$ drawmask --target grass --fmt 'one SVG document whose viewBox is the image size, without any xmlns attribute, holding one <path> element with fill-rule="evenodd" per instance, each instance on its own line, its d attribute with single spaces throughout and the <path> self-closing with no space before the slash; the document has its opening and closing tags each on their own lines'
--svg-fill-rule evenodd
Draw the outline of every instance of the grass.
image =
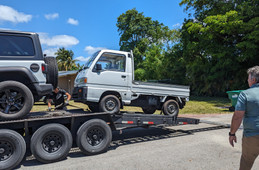
<svg viewBox="0 0 259 170">
<path fill-rule="evenodd" d="M 180 110 L 180 114 L 211 114 L 218 113 L 216 114 L 232 113 L 228 111 L 228 107 L 231 106 L 230 100 L 228 98 L 210 97 L 191 97 L 189 102 L 187 102 L 185 107 L 184 108 Z M 42 102 L 36 102 L 32 109 L 33 112 L 40 111 L 45 111 L 48 109 L 47 105 Z M 87 110 L 88 109 L 87 105 L 81 103 L 77 103 L 72 101 L 70 101 L 70 106 L 69 104 L 68 109 L 78 109 L 83 108 L 81 109 Z M 125 106 L 122 110 L 123 111 L 142 112 L 142 109 L 139 107 L 129 107 Z M 160 114 L 162 112 L 158 110 L 154 113 L 156 114 Z M 54 106 L 51 107 L 54 108 Z"/>
</svg>

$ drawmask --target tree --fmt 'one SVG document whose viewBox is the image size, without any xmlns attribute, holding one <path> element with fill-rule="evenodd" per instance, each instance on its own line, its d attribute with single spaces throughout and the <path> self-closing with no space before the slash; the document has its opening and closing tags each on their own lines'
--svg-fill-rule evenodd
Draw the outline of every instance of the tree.
<svg viewBox="0 0 259 170">
<path fill-rule="evenodd" d="M 56 58 L 58 65 L 58 67 L 59 71 L 63 71 L 76 70 L 78 69 L 78 65 L 76 63 L 77 60 L 73 60 L 73 58 L 74 54 L 72 50 L 67 50 L 64 48 L 59 48 L 57 52 L 54 54 L 58 56 Z"/>
<path fill-rule="evenodd" d="M 163 76 L 161 71 L 162 69 L 164 55 L 167 48 L 170 48 L 175 41 L 177 36 L 179 37 L 179 31 L 175 30 L 171 30 L 166 26 L 162 23 L 152 20 L 152 18 L 143 16 L 143 13 L 139 13 L 136 9 L 132 9 L 127 11 L 118 17 L 117 23 L 118 31 L 120 36 L 120 50 L 127 51 L 133 50 L 134 56 L 134 65 L 136 70 L 135 77 L 137 80 L 158 79 L 162 78 Z"/>
<path fill-rule="evenodd" d="M 228 90 L 241 89 L 246 88 L 246 69 L 257 64 L 259 58 L 258 54 L 259 34 L 259 6 L 258 1 L 252 0 L 234 0 L 230 1 L 226 0 L 219 1 L 217 0 L 183 0 L 179 5 L 186 5 L 186 10 L 191 8 L 194 9 L 194 19 L 186 19 L 181 30 L 181 44 L 183 52 L 183 57 L 186 62 L 186 71 L 187 79 L 190 83 L 193 91 L 197 94 L 212 95 L 223 95 Z"/>
<path fill-rule="evenodd" d="M 120 50 L 127 51 L 133 50 L 135 59 L 135 68 L 142 68 L 142 63 L 144 59 L 146 52 L 149 48 L 151 46 L 159 45 L 162 43 L 167 43 L 171 40 L 169 39 L 172 33 L 170 29 L 157 21 L 153 21 L 151 17 L 145 17 L 142 12 L 141 14 L 134 8 L 134 9 L 126 11 L 126 13 L 124 13 L 119 16 L 117 20 L 117 25 L 116 23 L 120 37 L 121 35 L 119 45 L 120 43 Z"/>
</svg>

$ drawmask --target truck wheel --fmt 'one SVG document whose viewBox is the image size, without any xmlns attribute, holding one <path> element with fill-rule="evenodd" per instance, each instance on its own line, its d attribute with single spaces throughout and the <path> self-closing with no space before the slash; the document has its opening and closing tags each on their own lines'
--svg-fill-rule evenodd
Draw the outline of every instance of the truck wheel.
<svg viewBox="0 0 259 170">
<path fill-rule="evenodd" d="M 83 153 L 87 155 L 92 155 L 101 153 L 105 151 L 106 151 L 110 144 L 112 139 L 112 134 L 111 129 L 107 124 L 105 121 L 98 119 L 93 119 L 86 122 L 81 126 L 77 132 L 77 134 L 76 141 L 78 146 Z"/>
<path fill-rule="evenodd" d="M 178 115 L 179 111 L 179 107 L 178 103 L 174 100 L 170 100 L 166 101 L 163 105 L 163 112 L 165 115 L 176 116 Z"/>
<path fill-rule="evenodd" d="M 146 114 L 152 114 L 156 111 L 156 107 L 154 106 L 150 106 L 146 107 L 142 107 L 143 112 Z"/>
<path fill-rule="evenodd" d="M 58 86 L 58 68 L 57 64 L 56 59 L 55 57 L 48 57 L 48 56 L 44 58 L 44 60 L 47 65 L 47 76 L 46 74 L 47 83 L 48 83 L 52 84 L 54 89 Z"/>
<path fill-rule="evenodd" d="M 103 97 L 100 102 L 99 107 L 99 108 L 101 112 L 114 113 L 118 113 L 120 110 L 120 102 L 118 98 L 114 95 L 108 95 L 104 97 Z"/>
<path fill-rule="evenodd" d="M 0 169 L 12 169 L 19 165 L 22 160 L 23 160 L 26 150 L 26 144 L 23 137 L 18 133 L 12 130 L 6 129 L 1 129 L 0 132 Z"/>
<path fill-rule="evenodd" d="M 58 161 L 63 159 L 66 158 L 72 146 L 72 136 L 69 130 L 64 126 L 60 124 L 56 124 L 54 123 L 52 124 L 48 124 L 41 127 L 34 133 L 31 139 L 31 143 L 30 146 L 32 154 L 34 155 L 37 160 L 43 163 L 49 163 Z"/>
<path fill-rule="evenodd" d="M 34 102 L 32 93 L 31 92 L 29 88 L 23 84 L 19 82 L 13 81 L 6 81 L 0 83 L 0 119 L 16 119 L 21 118 L 30 112 Z"/>
</svg>

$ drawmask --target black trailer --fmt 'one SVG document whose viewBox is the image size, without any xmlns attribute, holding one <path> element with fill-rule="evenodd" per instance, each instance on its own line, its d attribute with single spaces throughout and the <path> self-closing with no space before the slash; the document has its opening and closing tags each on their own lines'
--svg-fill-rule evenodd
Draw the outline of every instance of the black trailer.
<svg viewBox="0 0 259 170">
<path fill-rule="evenodd" d="M 166 115 L 151 115 L 136 113 L 122 112 L 121 114 L 93 113 L 78 109 L 76 110 L 45 112 L 32 112 L 25 119 L 6 121 L 0 121 L 0 169 L 11 169 L 17 166 L 22 161 L 27 150 L 31 152 L 38 161 L 45 163 L 55 162 L 63 159 L 67 156 L 71 148 L 71 147 L 78 146 L 85 155 L 89 155 L 98 154 L 106 151 L 110 144 L 112 139 L 112 130 L 119 130 L 127 128 L 139 127 L 158 126 L 159 125 L 168 126 L 190 124 L 199 124 L 199 119 L 173 117 Z"/>
</svg>

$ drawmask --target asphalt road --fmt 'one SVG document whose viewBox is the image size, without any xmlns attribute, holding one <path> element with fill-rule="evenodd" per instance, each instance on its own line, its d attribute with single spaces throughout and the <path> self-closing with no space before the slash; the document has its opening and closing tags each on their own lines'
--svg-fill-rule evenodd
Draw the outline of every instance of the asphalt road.
<svg viewBox="0 0 259 170">
<path fill-rule="evenodd" d="M 108 151 L 102 154 L 93 156 L 84 156 L 78 148 L 73 149 L 70 153 L 67 159 L 59 162 L 48 164 L 43 164 L 34 159 L 32 156 L 27 157 L 27 160 L 22 162 L 21 166 L 17 168 L 27 170 L 32 169 L 49 170 L 53 169 L 58 170 L 79 170 L 83 169 L 100 170 L 133 170 L 164 170 L 202 170 L 206 169 L 213 170 L 235 170 L 239 168 L 239 163 L 241 152 L 241 144 L 242 128 L 237 133 L 238 142 L 233 149 L 228 142 L 228 136 L 229 128 L 226 128 L 230 121 L 232 115 L 228 114 L 224 115 L 216 115 L 208 116 L 203 114 L 200 118 L 202 122 L 206 122 L 198 125 L 187 125 L 162 128 L 153 127 L 148 129 L 140 128 L 124 130 L 121 135 L 117 132 L 113 132 L 113 141 Z M 257 159 L 254 165 L 253 170 L 259 169 L 259 159 Z"/>
</svg>

